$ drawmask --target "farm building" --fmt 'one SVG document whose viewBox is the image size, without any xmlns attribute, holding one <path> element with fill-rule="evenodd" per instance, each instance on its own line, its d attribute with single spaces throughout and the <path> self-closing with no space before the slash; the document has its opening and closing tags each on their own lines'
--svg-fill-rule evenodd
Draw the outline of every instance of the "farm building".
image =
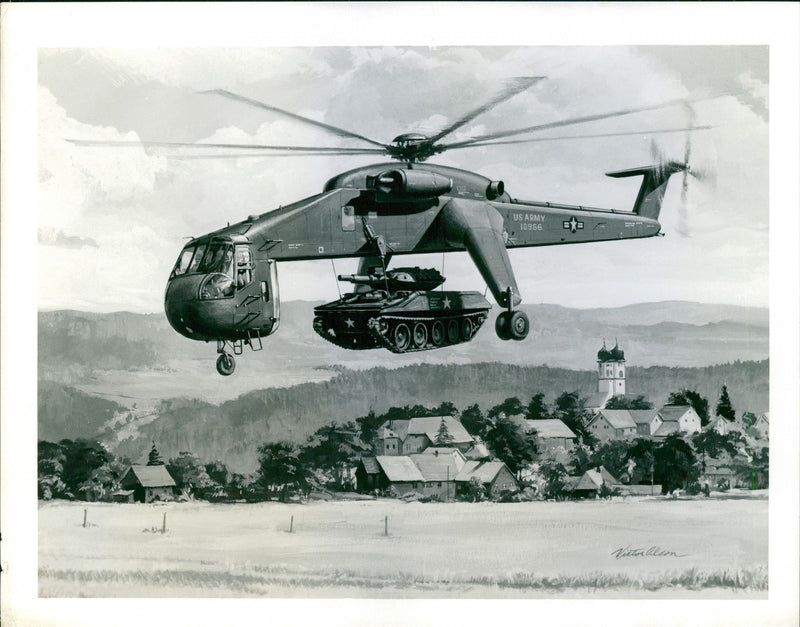
<svg viewBox="0 0 800 627">
<path fill-rule="evenodd" d="M 618 488 L 621 484 L 613 475 L 606 470 L 604 466 L 600 466 L 596 468 L 588 470 L 581 476 L 573 479 L 573 484 L 572 493 L 575 498 L 592 498 L 597 496 L 602 486 L 604 485 L 610 489 Z"/>
<path fill-rule="evenodd" d="M 457 495 L 467 493 L 471 479 L 476 479 L 485 487 L 487 495 L 491 498 L 497 497 L 506 492 L 516 491 L 518 487 L 515 477 L 504 463 L 499 461 L 492 461 L 484 462 L 471 460 L 466 463 L 455 479 Z"/>
<path fill-rule="evenodd" d="M 743 417 L 743 422 L 747 435 L 756 439 L 769 439 L 769 412 L 766 412 L 756 417 L 754 421 L 748 417 Z"/>
<path fill-rule="evenodd" d="M 407 455 L 419 453 L 434 444 L 443 420 L 451 439 L 449 444 L 458 449 L 463 453 L 470 449 L 474 442 L 472 436 L 468 433 L 459 420 L 451 416 L 436 416 L 389 420 L 379 427 L 375 448 L 376 455 Z"/>
<path fill-rule="evenodd" d="M 491 458 L 491 454 L 484 443 L 479 437 L 475 437 L 473 446 L 466 451 L 464 455 L 467 460 L 488 460 Z"/>
<path fill-rule="evenodd" d="M 390 456 L 363 457 L 359 462 L 356 473 L 357 488 L 359 492 L 370 492 L 376 490 L 386 490 L 392 487 L 399 496 L 408 492 L 421 490 L 425 481 L 420 471 L 408 456 Z"/>
<path fill-rule="evenodd" d="M 685 405 L 665 405 L 657 412 L 664 423 L 673 422 L 677 423 L 677 431 L 681 433 L 690 434 L 698 433 L 701 429 L 701 421 L 699 416 L 691 406 Z M 659 436 L 657 432 L 652 435 Z"/>
<path fill-rule="evenodd" d="M 176 483 L 164 465 L 132 465 L 124 474 L 120 482 L 120 491 L 133 490 L 133 500 L 139 502 L 150 502 L 156 500 L 172 500 L 176 489 Z"/>
<path fill-rule="evenodd" d="M 600 409 L 594 417 L 589 422 L 586 429 L 602 442 L 614 439 L 623 439 L 637 436 L 637 425 L 631 416 L 629 410 L 616 410 Z"/>
<path fill-rule="evenodd" d="M 648 436 L 652 435 L 656 432 L 663 422 L 663 420 L 656 409 L 648 409 L 644 410 L 628 410 L 629 414 L 636 425 L 637 431 L 637 435 Z"/>
<path fill-rule="evenodd" d="M 424 484 L 417 491 L 427 496 L 435 495 L 443 499 L 448 499 L 455 496 L 455 479 L 466 463 L 465 456 L 456 448 L 442 448 L 430 447 L 423 452 L 409 456 L 421 473 L 424 479 Z"/>
<path fill-rule="evenodd" d="M 739 424 L 729 421 L 721 416 L 717 416 L 703 428 L 703 431 L 707 431 L 712 430 L 721 435 L 726 435 L 734 431 L 741 432 L 741 428 Z"/>
<path fill-rule="evenodd" d="M 559 419 L 542 419 L 540 420 L 523 420 L 523 428 L 528 432 L 535 430 L 543 447 L 548 449 L 563 448 L 570 451 L 575 445 L 577 441 L 577 435 L 571 430 Z"/>
</svg>

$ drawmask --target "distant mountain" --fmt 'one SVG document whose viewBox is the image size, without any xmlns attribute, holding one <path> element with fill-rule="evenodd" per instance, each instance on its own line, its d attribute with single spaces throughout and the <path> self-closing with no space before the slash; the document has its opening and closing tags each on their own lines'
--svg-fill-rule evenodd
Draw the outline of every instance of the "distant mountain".
<svg viewBox="0 0 800 627">
<path fill-rule="evenodd" d="M 184 395 L 212 401 L 228 400 L 253 389 L 329 379 L 337 368 L 399 367 L 418 363 L 445 364 L 495 361 L 521 365 L 544 365 L 574 369 L 592 369 L 603 338 L 611 345 L 617 339 L 626 352 L 629 365 L 703 366 L 740 360 L 761 360 L 769 357 L 769 322 L 767 309 L 679 302 L 647 303 L 612 309 L 571 309 L 553 305 L 531 305 L 523 307 L 532 320 L 532 332 L 525 342 L 501 342 L 493 332 L 494 312 L 470 343 L 427 352 L 395 355 L 384 350 L 346 351 L 323 340 L 312 331 L 313 302 L 283 302 L 280 331 L 265 340 L 263 352 L 246 351 L 238 360 L 237 372 L 225 381 L 214 372 L 215 345 L 187 340 L 171 330 L 163 314 L 92 314 L 73 311 L 39 312 L 39 379 L 61 382 L 91 394 L 101 395 L 125 404 L 130 396 L 141 405 L 155 406 L 161 399 Z"/>
</svg>

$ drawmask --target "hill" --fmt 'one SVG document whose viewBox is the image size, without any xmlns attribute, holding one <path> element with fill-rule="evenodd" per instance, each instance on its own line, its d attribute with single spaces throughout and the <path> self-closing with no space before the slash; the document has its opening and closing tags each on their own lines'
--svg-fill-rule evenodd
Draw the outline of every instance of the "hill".
<svg viewBox="0 0 800 627">
<path fill-rule="evenodd" d="M 433 407 L 449 399 L 461 410 L 476 402 L 485 410 L 512 396 L 518 396 L 525 404 L 535 392 L 544 391 L 549 403 L 563 391 L 579 390 L 585 397 L 596 389 L 595 372 L 543 367 L 529 367 L 495 363 L 446 366 L 416 365 L 396 369 L 378 368 L 362 371 L 344 371 L 329 381 L 254 391 L 220 404 L 188 399 L 173 399 L 162 402 L 155 413 L 138 425 L 135 421 L 123 430 L 107 430 L 103 437 L 118 453 L 136 460 L 147 454 L 151 440 L 156 440 L 163 456 L 171 457 L 186 449 L 207 460 L 220 459 L 237 471 L 252 471 L 256 464 L 256 447 L 263 442 L 286 439 L 301 442 L 324 423 L 348 421 L 372 411 L 383 414 L 389 407 L 419 404 Z M 630 393 L 644 395 L 659 406 L 672 391 L 688 387 L 707 397 L 713 410 L 723 382 L 727 384 L 736 410 L 762 411 L 768 409 L 769 365 L 765 362 L 744 362 L 700 368 L 629 368 Z"/>
</svg>

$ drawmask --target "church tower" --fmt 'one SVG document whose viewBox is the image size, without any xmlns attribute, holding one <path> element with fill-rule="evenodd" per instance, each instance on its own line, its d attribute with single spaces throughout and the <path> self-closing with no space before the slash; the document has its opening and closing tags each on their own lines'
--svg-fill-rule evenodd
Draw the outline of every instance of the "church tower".
<svg viewBox="0 0 800 627">
<path fill-rule="evenodd" d="M 624 352 L 619 348 L 617 342 L 612 350 L 607 350 L 604 341 L 603 346 L 597 354 L 598 364 L 598 392 L 606 395 L 607 399 L 616 396 L 624 396 L 626 393 L 626 386 L 625 363 Z"/>
</svg>

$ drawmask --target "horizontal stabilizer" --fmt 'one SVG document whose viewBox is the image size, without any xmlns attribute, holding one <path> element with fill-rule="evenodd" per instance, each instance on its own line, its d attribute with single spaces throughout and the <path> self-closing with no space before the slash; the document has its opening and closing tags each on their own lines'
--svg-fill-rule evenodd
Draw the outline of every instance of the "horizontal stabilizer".
<svg viewBox="0 0 800 627">
<path fill-rule="evenodd" d="M 657 220 L 659 215 L 668 180 L 672 174 L 686 170 L 686 164 L 675 162 L 668 162 L 663 164 L 636 168 L 606 173 L 608 177 L 623 178 L 635 176 L 644 176 L 636 201 L 632 210 L 637 215 Z"/>
</svg>

